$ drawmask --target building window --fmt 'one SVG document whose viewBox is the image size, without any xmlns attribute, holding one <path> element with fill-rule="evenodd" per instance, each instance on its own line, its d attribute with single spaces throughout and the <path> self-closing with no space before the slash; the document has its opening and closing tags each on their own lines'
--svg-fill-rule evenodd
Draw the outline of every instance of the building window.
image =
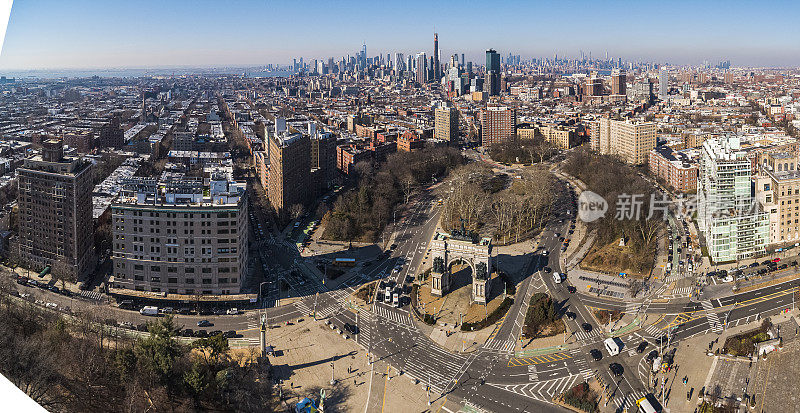
<svg viewBox="0 0 800 413">
<path fill-rule="evenodd" d="M 212 284 L 212 279 L 208 278 L 203 278 L 202 280 L 202 284 L 206 285 L 207 284 Z"/>
</svg>

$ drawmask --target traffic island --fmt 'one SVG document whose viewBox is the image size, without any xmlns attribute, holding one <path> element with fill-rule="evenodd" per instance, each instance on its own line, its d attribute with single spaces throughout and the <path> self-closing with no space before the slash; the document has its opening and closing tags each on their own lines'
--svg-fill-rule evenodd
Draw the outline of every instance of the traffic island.
<svg viewBox="0 0 800 413">
<path fill-rule="evenodd" d="M 452 282 L 450 291 L 441 297 L 431 293 L 431 278 L 429 277 L 416 289 L 417 295 L 415 302 L 416 310 L 420 318 L 428 324 L 435 324 L 453 329 L 462 325 L 471 326 L 467 331 L 477 331 L 489 326 L 500 319 L 507 310 L 508 304 L 503 306 L 504 300 L 509 297 L 503 293 L 502 288 L 486 288 L 490 291 L 487 304 L 475 303 L 472 298 L 472 286 L 469 265 L 458 263 L 451 267 Z M 498 273 L 494 273 L 486 283 L 494 286 L 501 284 Z M 494 313 L 496 320 L 487 324 L 486 320 Z M 497 315 L 497 310 L 506 307 L 502 314 Z"/>
<path fill-rule="evenodd" d="M 598 381 L 593 379 L 589 382 L 582 382 L 553 399 L 554 403 L 569 410 L 577 412 L 593 413 L 599 411 L 599 405 L 604 389 Z"/>
</svg>

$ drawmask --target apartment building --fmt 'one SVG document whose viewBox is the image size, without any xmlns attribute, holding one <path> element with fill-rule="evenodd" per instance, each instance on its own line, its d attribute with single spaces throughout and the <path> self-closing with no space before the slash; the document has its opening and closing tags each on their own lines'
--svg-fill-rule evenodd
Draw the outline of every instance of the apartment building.
<svg viewBox="0 0 800 413">
<path fill-rule="evenodd" d="M 269 201 L 278 213 L 286 213 L 290 207 L 297 204 L 304 205 L 308 202 L 310 179 L 310 155 L 311 145 L 309 137 L 300 133 L 291 133 L 285 129 L 278 132 L 272 133 L 268 136 L 269 154 L 268 185 L 267 189 Z"/>
<path fill-rule="evenodd" d="M 650 151 L 656 147 L 656 124 L 652 122 L 642 122 L 630 120 L 615 120 L 603 118 L 591 123 L 591 140 L 590 147 L 601 154 L 618 156 L 624 161 L 631 164 L 638 165 L 646 163 L 648 159 Z"/>
<path fill-rule="evenodd" d="M 489 106 L 481 111 L 481 134 L 482 146 L 487 148 L 494 144 L 503 142 L 514 139 L 515 135 L 516 117 L 515 109 L 505 106 Z"/>
<path fill-rule="evenodd" d="M 93 271 L 95 262 L 92 215 L 93 170 L 91 162 L 78 157 L 64 157 L 62 141 L 53 139 L 42 142 L 43 148 L 41 154 L 25 159 L 22 167 L 17 168 L 18 180 L 18 201 L 19 257 L 22 264 L 39 271 L 49 266 L 54 275 L 73 280 L 82 280 Z"/>
<path fill-rule="evenodd" d="M 709 255 L 713 263 L 729 262 L 755 257 L 764 253 L 770 237 L 769 213 L 762 211 L 751 191 L 751 162 L 741 149 L 739 137 L 724 137 L 717 139 L 709 139 L 703 144 L 698 173 L 697 196 L 697 217 L 698 227 L 704 238 Z"/>
<path fill-rule="evenodd" d="M 126 181 L 118 198 L 112 205 L 113 268 L 114 274 L 110 281 L 113 288 L 171 294 L 204 295 L 239 294 L 246 275 L 248 242 L 246 183 L 232 182 L 232 170 L 211 170 L 205 184 L 204 179 L 177 176 L 162 180 L 155 178 L 133 178 Z"/>
<path fill-rule="evenodd" d="M 435 120 L 434 139 L 453 142 L 458 140 L 459 127 L 458 116 L 458 110 L 453 107 L 437 107 L 435 110 Z"/>
<path fill-rule="evenodd" d="M 648 165 L 651 174 L 664 180 L 672 188 L 676 191 L 685 193 L 697 191 L 697 179 L 698 169 L 697 164 L 690 159 L 685 153 L 676 151 L 668 146 L 660 146 L 650 151 Z"/>
<path fill-rule="evenodd" d="M 571 127 L 556 125 L 524 124 L 518 124 L 516 130 L 516 135 L 518 139 L 525 140 L 532 140 L 540 137 L 545 141 L 550 143 L 557 148 L 566 149 L 572 148 L 578 144 L 577 134 L 575 128 Z"/>
<path fill-rule="evenodd" d="M 398 137 L 397 145 L 396 147 L 397 151 L 401 151 L 410 152 L 418 150 L 424 148 L 424 140 L 420 139 L 422 138 L 414 132 L 409 130 L 410 131 L 406 131 Z"/>
<path fill-rule="evenodd" d="M 756 182 L 756 196 L 762 210 L 769 212 L 770 228 L 770 244 L 786 244 L 800 241 L 800 169 L 800 161 L 796 152 L 774 152 L 761 154 L 760 172 Z"/>
</svg>

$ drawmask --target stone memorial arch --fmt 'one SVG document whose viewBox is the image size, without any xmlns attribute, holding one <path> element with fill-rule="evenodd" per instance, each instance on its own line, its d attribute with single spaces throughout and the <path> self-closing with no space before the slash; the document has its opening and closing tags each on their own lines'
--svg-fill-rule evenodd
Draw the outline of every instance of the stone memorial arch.
<svg viewBox="0 0 800 413">
<path fill-rule="evenodd" d="M 430 249 L 433 260 L 433 267 L 431 271 L 431 294 L 440 297 L 449 292 L 452 282 L 451 266 L 456 263 L 462 262 L 468 265 L 472 272 L 472 289 L 471 296 L 473 302 L 485 304 L 487 300 L 490 275 L 492 270 L 491 261 L 491 251 L 492 247 L 490 238 L 478 238 L 475 233 L 464 229 L 463 224 L 461 229 L 454 230 L 450 234 L 437 232 L 431 242 Z"/>
</svg>

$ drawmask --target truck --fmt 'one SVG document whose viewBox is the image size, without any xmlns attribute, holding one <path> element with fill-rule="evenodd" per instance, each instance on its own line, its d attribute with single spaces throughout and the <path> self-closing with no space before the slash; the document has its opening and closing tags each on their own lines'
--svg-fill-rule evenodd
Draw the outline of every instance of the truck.
<svg viewBox="0 0 800 413">
<path fill-rule="evenodd" d="M 614 338 L 609 338 L 604 341 L 604 345 L 606 349 L 610 356 L 614 356 L 620 353 L 620 348 L 617 342 Z"/>
<path fill-rule="evenodd" d="M 159 308 L 156 306 L 145 306 L 139 311 L 141 315 L 153 316 L 157 316 L 159 313 Z"/>
</svg>

